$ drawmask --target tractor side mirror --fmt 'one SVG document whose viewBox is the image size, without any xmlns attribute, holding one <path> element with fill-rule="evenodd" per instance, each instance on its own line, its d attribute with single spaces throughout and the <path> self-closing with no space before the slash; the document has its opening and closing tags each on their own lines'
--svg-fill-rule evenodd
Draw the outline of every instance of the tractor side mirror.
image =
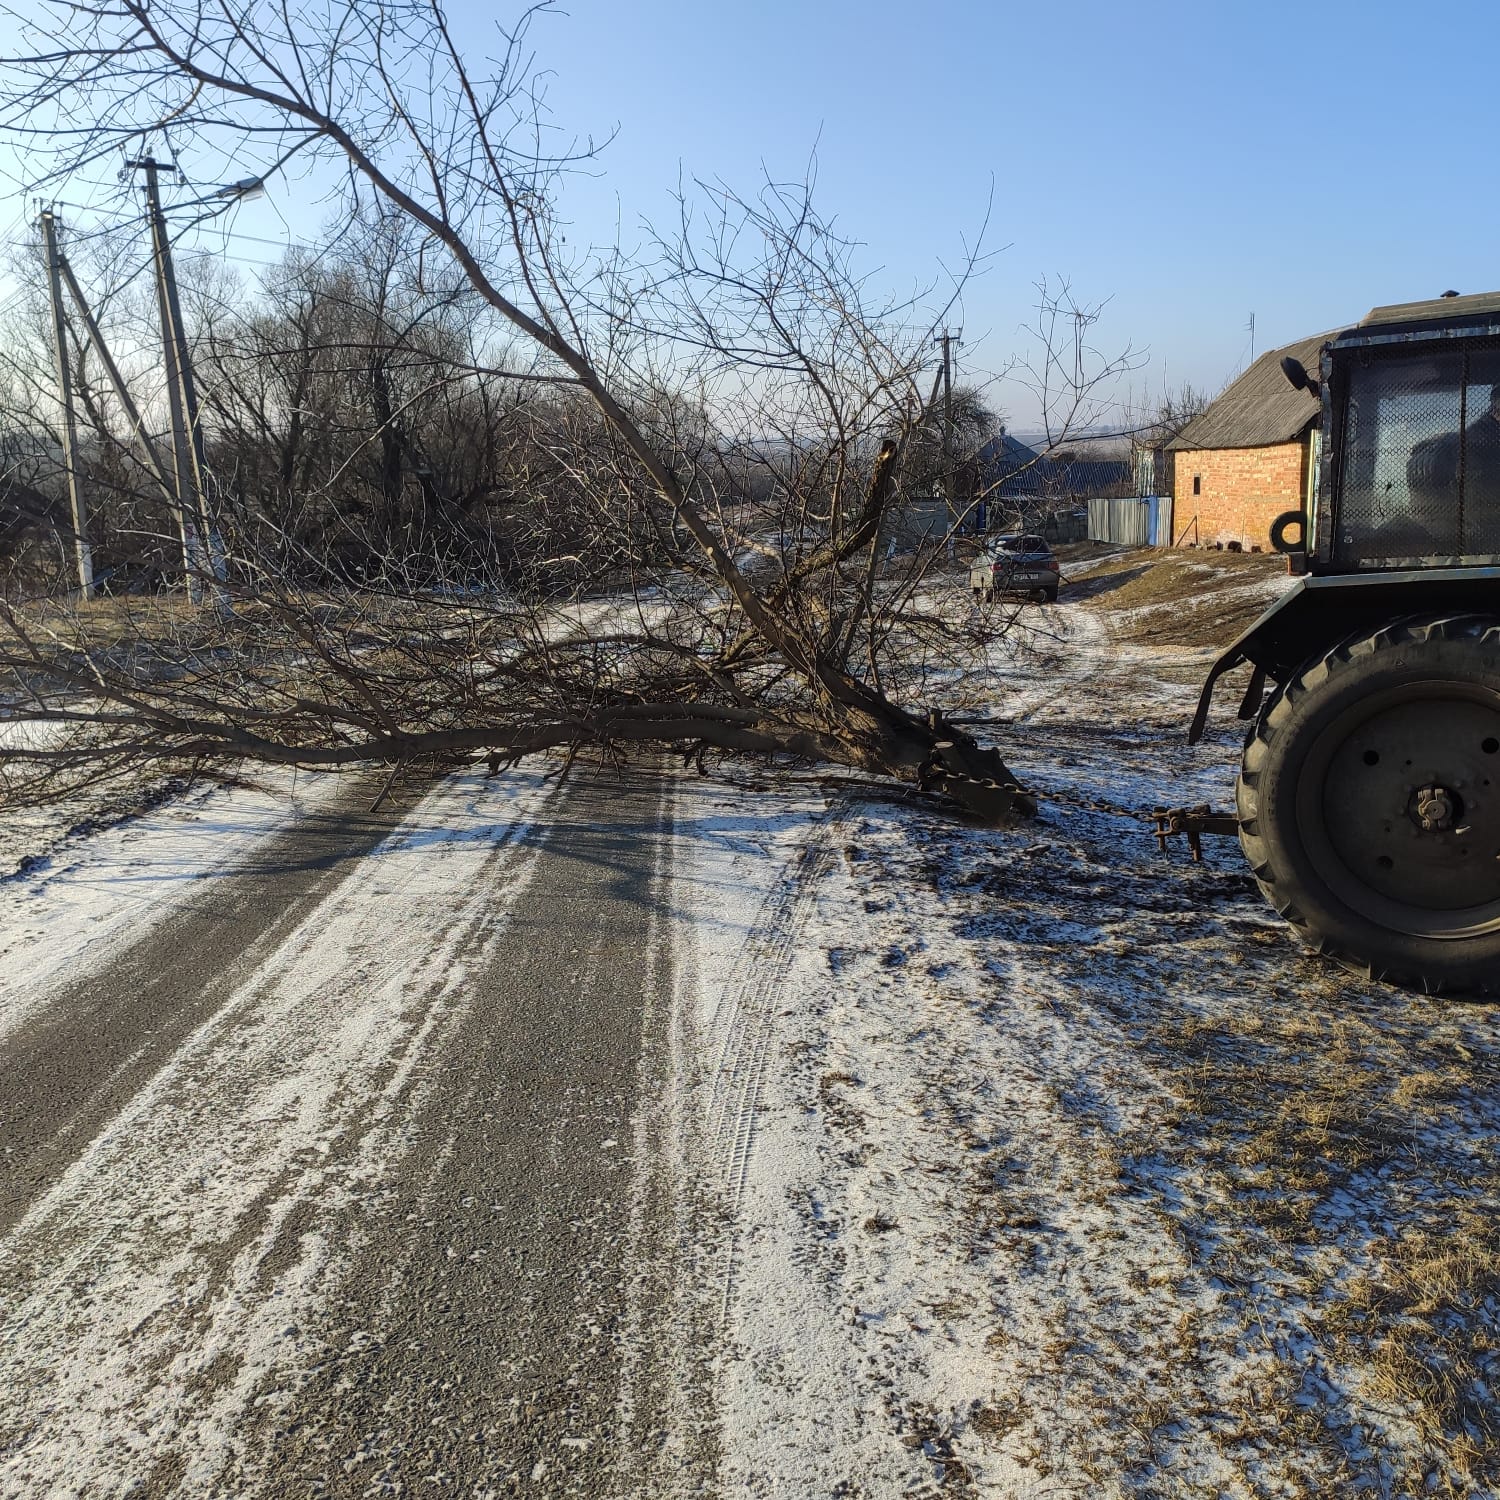
<svg viewBox="0 0 1500 1500">
<path fill-rule="evenodd" d="M 1284 356 L 1280 362 L 1280 366 L 1289 383 L 1298 390 L 1306 390 L 1316 398 L 1321 398 L 1321 387 L 1319 382 L 1310 376 L 1301 361 L 1292 356 Z"/>
</svg>

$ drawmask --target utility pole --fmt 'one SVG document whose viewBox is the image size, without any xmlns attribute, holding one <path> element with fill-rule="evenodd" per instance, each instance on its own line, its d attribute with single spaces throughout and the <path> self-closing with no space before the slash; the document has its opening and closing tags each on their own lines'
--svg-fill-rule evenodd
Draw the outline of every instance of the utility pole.
<svg viewBox="0 0 1500 1500">
<path fill-rule="evenodd" d="M 149 433 L 66 256 L 58 256 L 58 268 L 84 327 L 126 415 L 134 435 L 143 449 L 148 466 L 169 506 L 177 513 L 182 533 L 185 567 L 191 564 L 185 519 L 176 503 L 176 493 Z"/>
<path fill-rule="evenodd" d="M 955 522 L 957 509 L 955 463 L 953 449 L 954 430 L 952 384 L 952 349 L 961 343 L 961 338 L 955 337 L 946 327 L 937 341 L 941 346 L 941 375 L 944 393 L 943 467 L 944 471 L 945 497 L 948 512 L 950 532 Z"/>
<path fill-rule="evenodd" d="M 205 506 L 203 444 L 191 364 L 176 283 L 166 219 L 160 203 L 158 174 L 163 165 L 149 155 L 126 164 L 144 173 L 168 385 L 169 408 L 173 437 L 173 478 L 187 557 L 187 585 L 190 602 L 201 602 L 205 566 L 210 560 L 210 530 Z"/>
<path fill-rule="evenodd" d="M 76 562 L 81 596 L 86 600 L 92 598 L 95 592 L 91 553 L 86 527 L 86 517 L 78 462 L 77 439 L 66 325 L 60 278 L 61 258 L 58 249 L 56 220 L 51 210 L 43 210 L 39 218 L 44 234 L 55 353 L 61 399 L 63 454 L 67 478 Z"/>
</svg>

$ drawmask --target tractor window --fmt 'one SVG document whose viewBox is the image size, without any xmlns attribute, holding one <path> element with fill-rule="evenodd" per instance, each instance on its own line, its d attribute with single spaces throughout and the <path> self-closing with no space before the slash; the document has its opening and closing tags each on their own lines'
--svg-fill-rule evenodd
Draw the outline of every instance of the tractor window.
<svg viewBox="0 0 1500 1500">
<path fill-rule="evenodd" d="M 1346 566 L 1384 566 L 1500 555 L 1500 351 L 1491 347 L 1468 351 L 1450 346 L 1437 351 L 1372 354 L 1349 369 L 1344 424 L 1344 455 L 1334 536 L 1334 559 Z"/>
</svg>

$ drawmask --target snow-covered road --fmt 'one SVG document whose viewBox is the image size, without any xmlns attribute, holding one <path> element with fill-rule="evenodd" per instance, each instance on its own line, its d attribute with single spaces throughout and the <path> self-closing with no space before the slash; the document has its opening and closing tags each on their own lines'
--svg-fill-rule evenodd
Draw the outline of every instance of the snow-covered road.
<svg viewBox="0 0 1500 1500">
<path fill-rule="evenodd" d="M 564 788 L 521 773 L 498 781 L 456 777 L 385 820 L 362 813 L 371 785 L 333 785 L 275 824 L 260 817 L 277 794 L 227 793 L 102 834 L 71 866 L 7 885 L 0 1222 L 0 1493 L 10 1496 L 365 1494 L 447 1485 L 470 1495 L 523 1482 L 539 1493 L 608 1493 L 622 1475 L 650 1494 L 658 1435 L 691 1379 L 678 1329 L 680 1224 L 670 1074 L 675 1006 L 660 864 L 666 851 L 660 786 Z M 702 1467 L 701 1416 L 675 1420 L 674 1476 Z"/>
</svg>

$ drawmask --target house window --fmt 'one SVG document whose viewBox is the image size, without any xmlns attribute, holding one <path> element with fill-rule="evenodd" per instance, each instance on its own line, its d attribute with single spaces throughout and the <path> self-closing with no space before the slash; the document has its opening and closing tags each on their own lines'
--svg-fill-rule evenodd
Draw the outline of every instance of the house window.
<svg viewBox="0 0 1500 1500">
<path fill-rule="evenodd" d="M 1197 496 L 1201 495 L 1201 475 L 1193 475 L 1193 495 Z"/>
</svg>

